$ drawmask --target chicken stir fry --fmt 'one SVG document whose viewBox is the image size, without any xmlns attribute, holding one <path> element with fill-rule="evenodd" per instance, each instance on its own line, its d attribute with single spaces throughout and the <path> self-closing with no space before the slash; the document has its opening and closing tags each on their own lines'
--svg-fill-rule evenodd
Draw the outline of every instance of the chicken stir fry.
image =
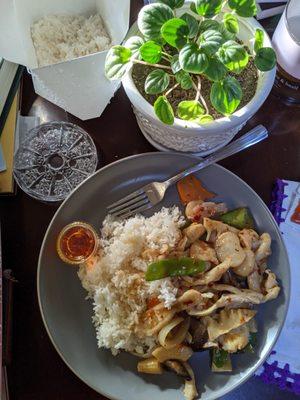
<svg viewBox="0 0 300 400">
<path fill-rule="evenodd" d="M 194 352 L 210 349 L 213 371 L 231 371 L 231 354 L 253 350 L 255 337 L 257 330 L 255 319 L 256 311 L 253 307 L 276 298 L 280 291 L 275 274 L 266 266 L 271 252 L 271 236 L 266 232 L 259 234 L 254 228 L 253 218 L 246 208 L 229 211 L 224 203 L 205 202 L 197 200 L 187 203 L 186 208 L 187 226 L 181 230 L 181 236 L 175 248 L 164 251 L 151 258 L 145 277 L 147 281 L 151 281 L 169 277 L 175 282 L 178 288 L 178 296 L 175 303 L 168 309 L 160 302 L 147 310 L 148 316 L 142 323 L 140 329 L 152 335 L 157 335 L 158 345 L 149 358 L 141 361 L 138 366 L 138 370 L 145 373 L 162 373 L 164 367 L 185 379 L 185 395 L 188 400 L 194 399 L 197 394 L 193 372 L 187 362 Z"/>
</svg>

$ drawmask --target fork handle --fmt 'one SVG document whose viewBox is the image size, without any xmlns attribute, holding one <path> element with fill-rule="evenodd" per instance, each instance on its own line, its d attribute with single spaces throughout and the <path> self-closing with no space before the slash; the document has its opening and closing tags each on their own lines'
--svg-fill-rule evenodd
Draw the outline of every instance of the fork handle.
<svg viewBox="0 0 300 400">
<path fill-rule="evenodd" d="M 262 125 L 258 125 L 247 133 L 238 139 L 216 152 L 203 159 L 202 161 L 191 167 L 181 172 L 165 181 L 166 188 L 176 183 L 183 178 L 204 168 L 214 163 L 226 158 L 243 150 L 251 146 L 260 142 L 268 137 L 268 132 L 266 128 Z"/>
</svg>

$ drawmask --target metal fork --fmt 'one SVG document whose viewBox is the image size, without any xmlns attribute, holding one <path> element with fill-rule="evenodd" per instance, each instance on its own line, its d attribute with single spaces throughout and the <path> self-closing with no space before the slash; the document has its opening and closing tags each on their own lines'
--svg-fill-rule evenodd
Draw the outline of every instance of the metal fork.
<svg viewBox="0 0 300 400">
<path fill-rule="evenodd" d="M 258 125 L 238 139 L 216 152 L 203 159 L 198 163 L 163 182 L 153 182 L 146 185 L 107 207 L 108 213 L 117 218 L 127 218 L 134 214 L 140 213 L 158 204 L 164 197 L 166 190 L 172 185 L 176 183 L 183 178 L 204 168 L 216 162 L 224 159 L 262 141 L 268 137 L 268 131 L 264 126 Z"/>
</svg>

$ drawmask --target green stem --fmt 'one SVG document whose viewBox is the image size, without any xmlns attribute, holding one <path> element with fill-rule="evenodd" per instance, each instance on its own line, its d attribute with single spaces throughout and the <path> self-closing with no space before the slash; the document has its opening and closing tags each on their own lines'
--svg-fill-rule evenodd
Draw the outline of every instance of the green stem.
<svg viewBox="0 0 300 400">
<path fill-rule="evenodd" d="M 172 58 L 172 56 L 165 52 L 160 53 L 163 55 L 164 55 L 170 59 Z"/>
<path fill-rule="evenodd" d="M 177 87 L 179 86 L 179 83 L 176 83 L 175 85 L 168 90 L 165 94 L 166 97 Z"/>
<path fill-rule="evenodd" d="M 166 61 L 170 62 L 170 59 L 162 55 L 162 59 L 164 59 Z"/>
<path fill-rule="evenodd" d="M 227 0 L 224 0 L 221 6 L 221 12 L 222 10 L 225 6 L 227 2 Z"/>
<path fill-rule="evenodd" d="M 196 99 L 198 101 L 199 97 L 206 111 L 206 114 L 209 114 L 209 110 L 205 100 L 202 95 L 201 92 L 201 81 L 200 76 L 197 76 L 198 85 L 195 84 L 193 80 L 193 83 L 194 87 L 197 92 Z"/>
<path fill-rule="evenodd" d="M 136 63 L 150 66 L 154 67 L 158 67 L 159 68 L 171 70 L 171 67 L 165 65 L 159 64 L 152 64 L 144 61 L 138 60 L 132 60 L 133 63 Z"/>
</svg>

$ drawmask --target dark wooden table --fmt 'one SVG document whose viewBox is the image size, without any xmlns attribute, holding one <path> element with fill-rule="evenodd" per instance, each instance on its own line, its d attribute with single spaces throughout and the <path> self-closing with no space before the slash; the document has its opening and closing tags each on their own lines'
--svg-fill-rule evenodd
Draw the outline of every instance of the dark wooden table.
<svg viewBox="0 0 300 400">
<path fill-rule="evenodd" d="M 18 190 L 16 197 L 0 198 L 0 213 L 3 243 L 3 261 L 5 268 L 12 268 L 19 282 L 16 287 L 14 309 L 13 362 L 9 370 L 9 381 L 12 400 L 48 400 L 104 399 L 79 380 L 67 367 L 56 352 L 49 339 L 43 325 L 38 306 L 36 290 L 36 274 L 39 249 L 46 229 L 58 206 L 49 205 L 35 200 Z M 300 108 L 285 105 L 272 93 L 264 104 L 243 130 L 245 131 L 259 123 L 265 125 L 270 133 L 270 139 L 221 163 L 243 179 L 269 204 L 272 185 L 276 177 L 300 181 Z M 119 90 L 100 118 L 83 122 L 36 95 L 33 89 L 30 76 L 25 73 L 23 82 L 21 114 L 39 116 L 42 122 L 57 120 L 69 121 L 79 125 L 91 134 L 100 153 L 102 166 L 118 159 L 131 155 L 155 150 L 144 138 L 138 127 L 129 102 L 123 90 Z M 253 377 L 247 383 L 224 399 L 293 399 L 294 395 L 271 388 Z M 136 17 L 138 9 L 142 4 L 142 0 L 132 0 L 132 22 Z"/>
</svg>

